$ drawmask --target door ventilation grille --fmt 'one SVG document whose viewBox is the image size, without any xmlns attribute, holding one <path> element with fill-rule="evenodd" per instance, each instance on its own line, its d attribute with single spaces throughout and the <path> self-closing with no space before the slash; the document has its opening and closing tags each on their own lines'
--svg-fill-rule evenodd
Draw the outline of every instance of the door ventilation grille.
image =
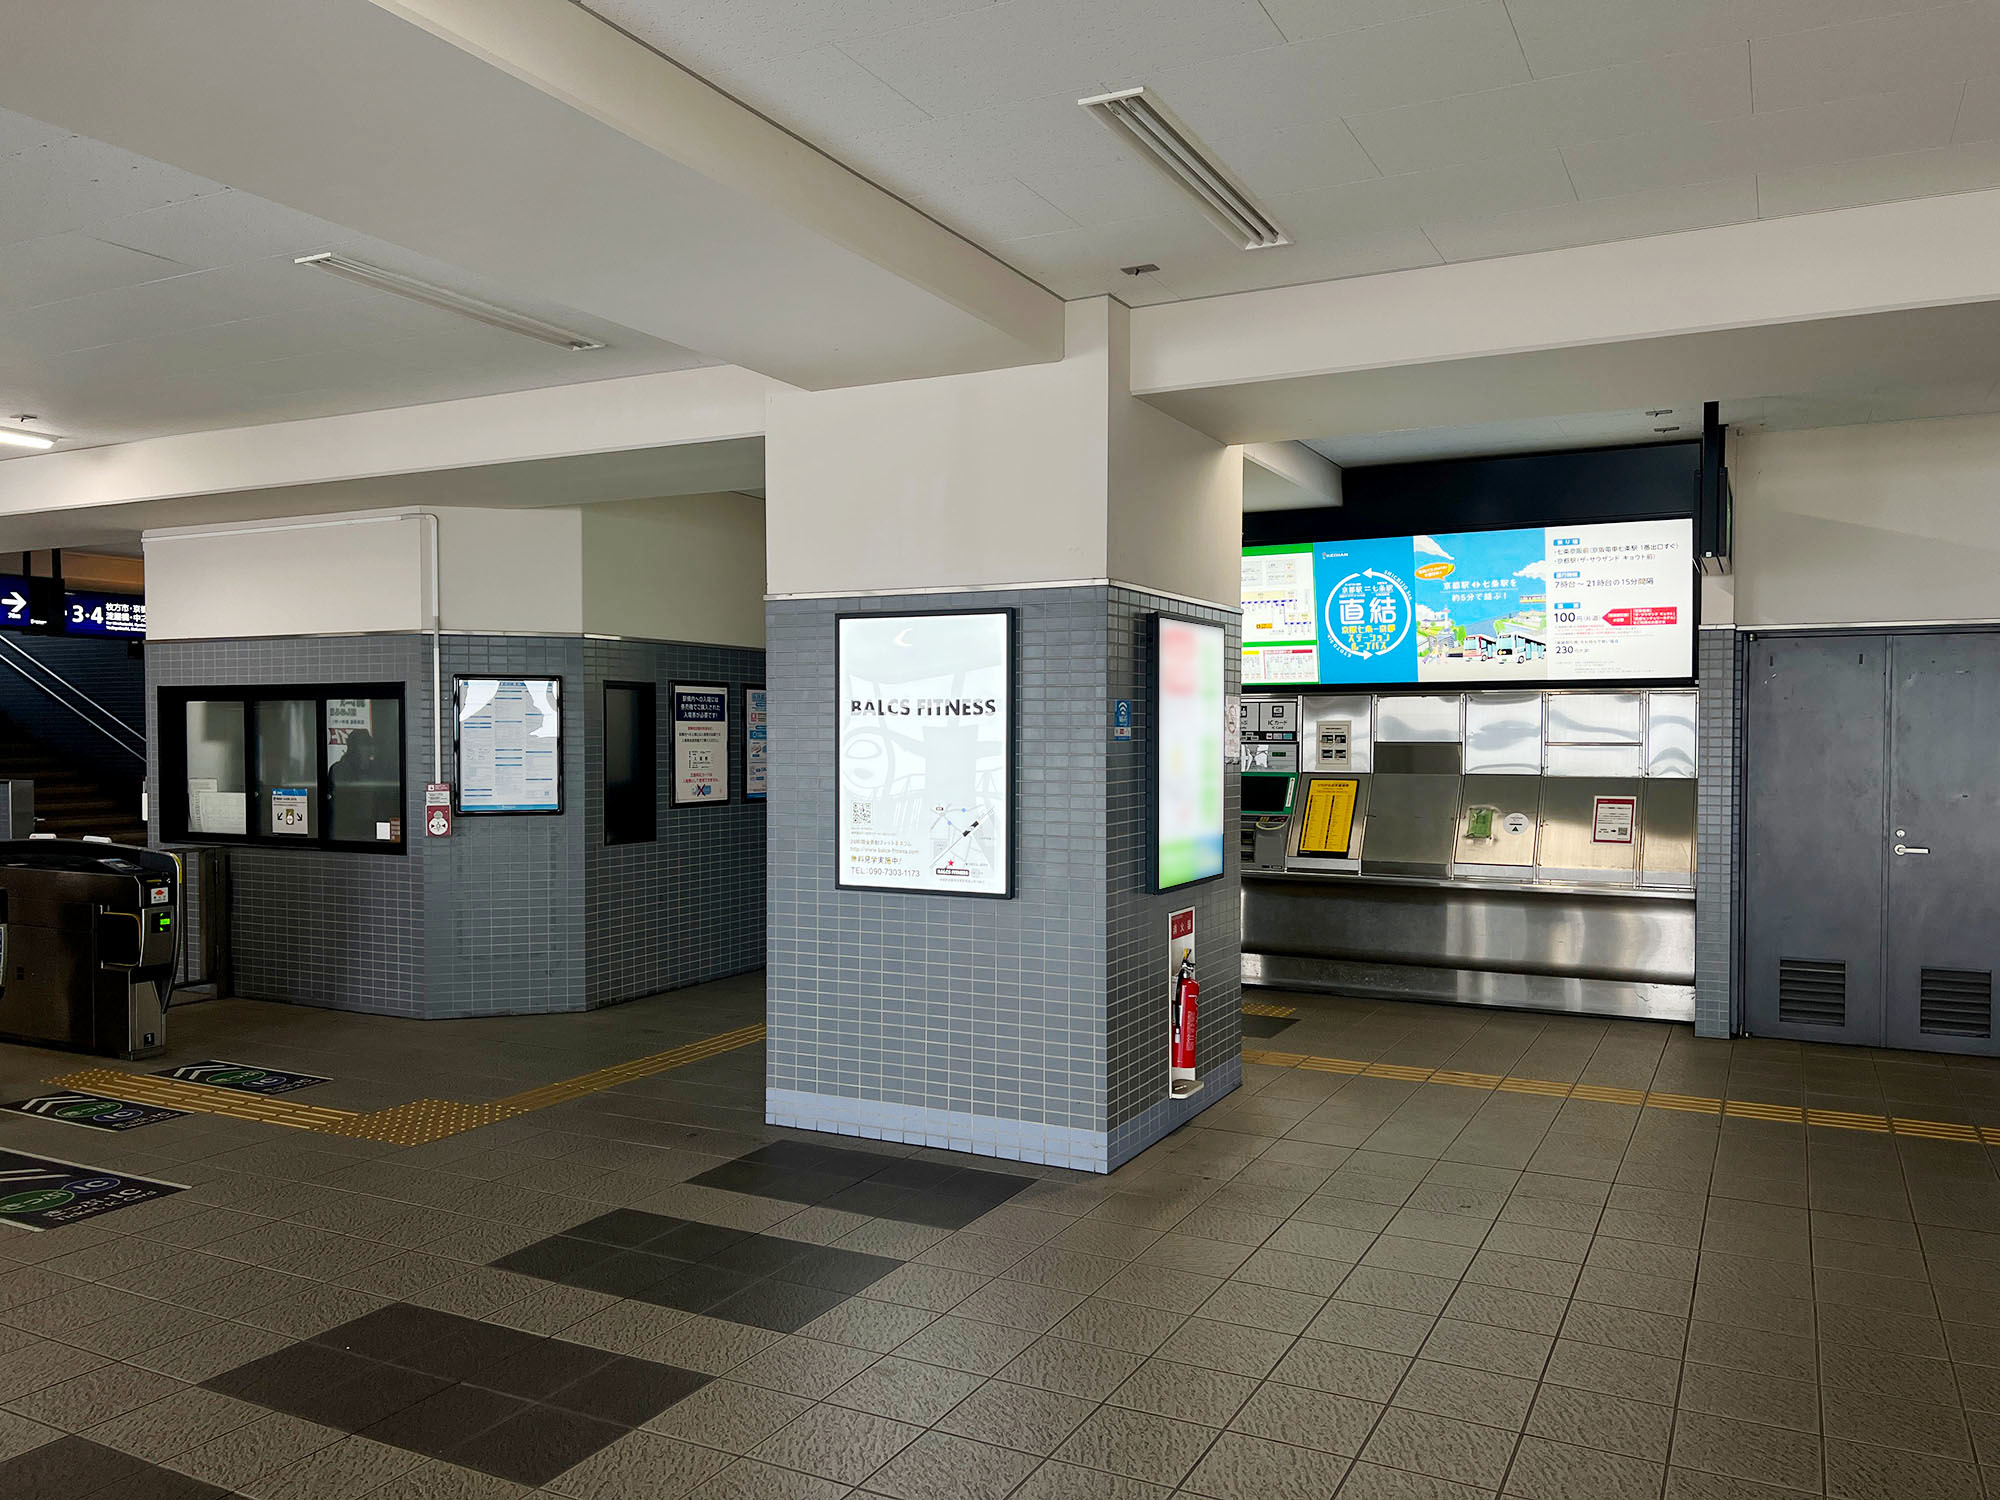
<svg viewBox="0 0 2000 1500">
<path fill-rule="evenodd" d="M 1844 962 L 1824 962 L 1794 959 L 1780 959 L 1778 969 L 1778 1012 L 1781 1023 L 1838 1028 L 1846 1025 L 1846 966 Z"/>
<path fill-rule="evenodd" d="M 1965 1038 L 1987 1039 L 1992 1036 L 1992 972 L 1924 968 L 1920 977 L 1920 1031 L 1926 1034 Z"/>
</svg>

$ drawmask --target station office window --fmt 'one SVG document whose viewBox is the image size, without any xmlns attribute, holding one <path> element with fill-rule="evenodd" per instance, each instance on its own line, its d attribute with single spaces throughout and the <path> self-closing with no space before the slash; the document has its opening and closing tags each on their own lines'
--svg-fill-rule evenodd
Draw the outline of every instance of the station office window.
<svg viewBox="0 0 2000 1500">
<path fill-rule="evenodd" d="M 402 687 L 393 685 L 175 689 L 160 692 L 162 835 L 169 841 L 220 841 L 402 853 L 404 846 L 405 784 Z"/>
<path fill-rule="evenodd" d="M 653 683 L 608 683 L 605 688 L 604 780 L 605 784 L 605 842 L 609 844 L 653 842 L 657 838 L 656 695 Z"/>
</svg>

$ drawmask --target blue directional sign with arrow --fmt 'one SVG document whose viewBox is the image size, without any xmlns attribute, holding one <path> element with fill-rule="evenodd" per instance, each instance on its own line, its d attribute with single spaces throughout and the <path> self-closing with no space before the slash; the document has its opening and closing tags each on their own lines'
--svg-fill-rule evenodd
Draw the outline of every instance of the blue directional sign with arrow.
<svg viewBox="0 0 2000 1500">
<path fill-rule="evenodd" d="M 40 623 L 32 619 L 31 601 L 33 592 L 29 580 L 18 575 L 0 575 L 0 627 L 20 629 L 29 629 Z"/>
</svg>

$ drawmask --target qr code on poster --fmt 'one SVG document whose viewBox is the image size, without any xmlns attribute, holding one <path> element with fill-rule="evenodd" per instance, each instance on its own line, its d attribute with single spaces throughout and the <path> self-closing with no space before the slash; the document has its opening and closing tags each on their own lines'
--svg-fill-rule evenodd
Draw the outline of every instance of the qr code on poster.
<svg viewBox="0 0 2000 1500">
<path fill-rule="evenodd" d="M 858 799 L 851 802 L 850 823 L 855 826 L 872 826 L 872 817 L 873 805 L 872 801 Z"/>
</svg>

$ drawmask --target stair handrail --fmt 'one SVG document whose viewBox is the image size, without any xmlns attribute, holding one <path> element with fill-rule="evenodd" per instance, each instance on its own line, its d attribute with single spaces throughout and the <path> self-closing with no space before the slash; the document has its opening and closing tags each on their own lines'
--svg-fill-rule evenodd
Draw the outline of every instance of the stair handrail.
<svg viewBox="0 0 2000 1500">
<path fill-rule="evenodd" d="M 0 635 L 0 647 L 10 654 L 0 654 L 0 664 L 9 667 L 26 681 L 144 765 L 147 759 L 144 736 L 41 660 L 12 641 Z M 24 661 L 38 669 L 76 699 L 80 700 L 103 718 L 94 718 L 45 682 L 38 679 L 20 664 Z"/>
</svg>

